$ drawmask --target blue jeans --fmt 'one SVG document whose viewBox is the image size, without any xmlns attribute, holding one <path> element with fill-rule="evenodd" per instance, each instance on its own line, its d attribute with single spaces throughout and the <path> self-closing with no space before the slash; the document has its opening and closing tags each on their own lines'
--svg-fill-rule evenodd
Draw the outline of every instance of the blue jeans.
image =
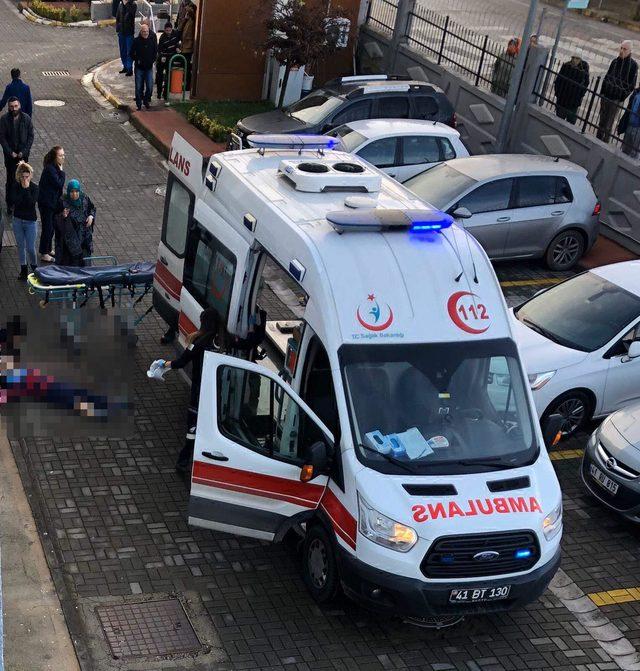
<svg viewBox="0 0 640 671">
<path fill-rule="evenodd" d="M 140 68 L 136 67 L 135 72 L 135 99 L 137 107 L 140 108 L 143 102 L 147 105 L 150 104 L 153 91 L 153 69 L 144 70 Z"/>
<path fill-rule="evenodd" d="M 130 72 L 133 66 L 132 60 L 130 55 L 133 41 L 133 35 L 129 36 L 123 36 L 122 34 L 118 34 L 119 49 L 120 53 L 120 57 L 122 62 L 123 68 Z"/>
<path fill-rule="evenodd" d="M 17 243 L 20 265 L 23 266 L 27 265 L 27 255 L 31 266 L 37 265 L 36 251 L 37 221 L 30 221 L 21 219 L 14 216 L 13 223 L 13 229 Z"/>
</svg>

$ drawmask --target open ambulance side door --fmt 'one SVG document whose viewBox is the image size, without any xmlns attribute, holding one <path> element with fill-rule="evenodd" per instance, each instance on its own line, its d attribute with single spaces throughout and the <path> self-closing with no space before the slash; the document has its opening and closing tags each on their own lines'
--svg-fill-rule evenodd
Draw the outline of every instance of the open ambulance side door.
<svg viewBox="0 0 640 671">
<path fill-rule="evenodd" d="M 328 456 L 333 449 L 333 437 L 327 428 L 297 394 L 277 375 L 264 367 L 237 358 L 206 352 L 204 360 L 189 504 L 189 524 L 271 541 L 294 517 L 301 520 L 318 507 L 328 482 L 327 468 L 317 468 L 318 474 L 306 483 L 301 480 L 302 467 L 309 464 L 324 448 Z"/>
<path fill-rule="evenodd" d="M 245 293 L 248 289 L 251 254 L 251 244 L 216 212 L 202 201 L 197 201 L 187 240 L 184 269 L 184 282 L 180 298 L 180 316 L 179 321 L 180 335 L 184 337 L 199 327 L 199 318 L 203 308 L 212 307 L 222 316 L 229 331 L 233 333 L 246 329 L 247 316 L 240 314 Z M 240 315 L 243 319 L 243 323 L 238 322 Z"/>
</svg>

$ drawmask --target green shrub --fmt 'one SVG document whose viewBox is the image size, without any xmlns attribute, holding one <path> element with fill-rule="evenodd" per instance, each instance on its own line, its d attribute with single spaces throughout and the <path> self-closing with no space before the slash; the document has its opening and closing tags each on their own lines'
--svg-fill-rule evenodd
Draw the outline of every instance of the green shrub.
<svg viewBox="0 0 640 671">
<path fill-rule="evenodd" d="M 187 113 L 187 120 L 196 127 L 211 138 L 214 142 L 226 142 L 230 133 L 232 132 L 232 128 L 224 125 L 217 120 L 208 116 L 204 111 L 195 106 L 189 109 Z"/>
<path fill-rule="evenodd" d="M 33 12 L 44 18 L 56 21 L 67 22 L 67 9 L 51 7 L 41 0 L 32 0 L 30 7 Z"/>
<path fill-rule="evenodd" d="M 80 10 L 74 5 L 73 4 L 70 10 L 70 21 L 73 22 L 78 22 L 80 19 Z"/>
</svg>

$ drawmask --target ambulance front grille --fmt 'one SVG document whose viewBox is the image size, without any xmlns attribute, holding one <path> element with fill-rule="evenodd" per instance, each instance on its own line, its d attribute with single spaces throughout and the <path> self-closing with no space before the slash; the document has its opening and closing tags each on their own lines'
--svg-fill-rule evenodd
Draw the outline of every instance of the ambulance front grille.
<svg viewBox="0 0 640 671">
<path fill-rule="evenodd" d="M 524 530 L 514 532 L 449 536 L 441 537 L 434 542 L 421 563 L 421 570 L 426 577 L 443 579 L 493 576 L 526 571 L 533 567 L 540 558 L 540 549 L 536 534 L 531 531 Z"/>
</svg>

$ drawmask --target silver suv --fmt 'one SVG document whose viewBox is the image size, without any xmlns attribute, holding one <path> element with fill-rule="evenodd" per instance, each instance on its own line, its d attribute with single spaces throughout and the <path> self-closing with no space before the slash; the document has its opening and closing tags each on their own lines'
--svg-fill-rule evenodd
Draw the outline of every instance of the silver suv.
<svg viewBox="0 0 640 671">
<path fill-rule="evenodd" d="M 439 209 L 463 218 L 464 226 L 482 245 L 491 259 L 543 258 L 550 269 L 558 271 L 570 269 L 596 241 L 599 225 L 600 204 L 588 179 L 586 170 L 566 160 L 534 155 L 497 154 L 454 159 L 434 167 L 406 181 L 404 185 L 419 197 Z"/>
</svg>

